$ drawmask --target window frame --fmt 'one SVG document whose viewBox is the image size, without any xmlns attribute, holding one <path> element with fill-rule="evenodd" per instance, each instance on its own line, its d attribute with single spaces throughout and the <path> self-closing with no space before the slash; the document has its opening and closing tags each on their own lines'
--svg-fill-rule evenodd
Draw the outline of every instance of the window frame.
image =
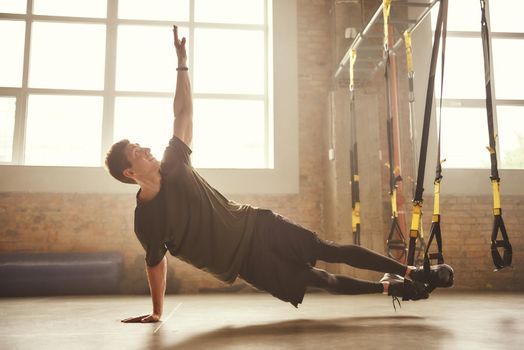
<svg viewBox="0 0 524 350">
<path fill-rule="evenodd" d="M 231 98 L 265 100 L 266 146 L 266 169 L 199 169 L 199 171 L 221 190 L 228 193 L 298 193 L 298 99 L 297 46 L 296 19 L 296 5 L 294 1 L 281 1 L 265 0 L 265 24 L 259 25 L 194 23 L 194 0 L 190 0 L 190 22 L 124 19 L 117 19 L 118 0 L 107 0 L 107 18 L 94 18 L 33 15 L 32 10 L 33 0 L 27 0 L 27 14 L 0 14 L 1 20 L 21 20 L 26 22 L 23 77 L 21 88 L 0 88 L 0 96 L 14 96 L 17 102 L 12 161 L 0 163 L 0 191 L 88 192 L 111 192 L 124 193 L 137 191 L 135 186 L 120 185 L 108 175 L 103 167 L 45 166 L 32 166 L 24 165 L 25 128 L 28 96 L 32 94 L 100 95 L 103 99 L 102 151 L 100 157 L 102 165 L 107 150 L 113 142 L 113 121 L 116 97 L 127 96 L 154 97 L 172 97 L 174 92 L 155 92 L 115 91 L 117 28 L 119 24 L 150 25 L 178 25 L 189 29 L 189 41 L 188 64 L 192 68 L 194 57 L 194 28 L 263 29 L 265 34 L 265 70 L 272 74 L 264 74 L 264 95 L 258 95 L 194 93 L 193 98 Z M 105 77 L 103 90 L 75 90 L 28 88 L 31 25 L 36 21 L 87 23 L 106 23 Z M 41 181 L 46 178 L 57 179 L 61 181 Z M 190 68 L 190 79 L 194 74 Z"/>
<path fill-rule="evenodd" d="M 430 20 L 425 20 L 419 27 L 417 31 L 413 33 L 413 39 L 415 75 L 415 122 L 417 128 L 421 128 L 424 111 L 424 105 L 430 61 L 433 30 L 433 25 Z M 446 168 L 444 162 L 442 192 L 446 195 L 470 196 L 491 194 L 492 190 L 489 178 L 490 174 L 490 168 Z M 497 99 L 495 88 L 495 74 L 493 66 L 493 39 L 517 39 L 524 40 L 524 33 L 493 32 L 490 27 L 491 60 L 492 64 L 491 75 L 491 82 L 493 101 L 494 132 L 498 133 L 497 107 L 504 106 L 524 106 L 524 99 L 518 100 Z M 499 174 L 501 178 L 501 194 L 506 195 L 524 195 L 524 187 L 521 186 L 524 169 L 505 169 L 501 167 L 500 142 L 496 141 Z M 426 165 L 426 175 L 423 188 L 432 189 L 434 179 L 432 175 L 435 170 L 437 146 L 436 141 L 437 130 L 436 115 L 436 109 L 439 104 L 439 98 L 435 96 L 435 102 L 433 106 L 432 122 L 430 128 L 430 141 L 428 145 L 428 153 Z M 471 99 L 443 98 L 442 107 L 466 108 L 470 107 L 485 108 L 485 99 Z M 479 27 L 478 31 L 454 31 L 448 30 L 447 37 L 464 38 L 476 38 L 481 39 L 480 26 L 480 4 L 478 8 Z M 486 14 L 490 19 L 489 3 L 486 2 Z M 490 144 L 487 133 L 485 136 L 486 146 Z M 486 149 L 486 158 L 489 162 L 489 154 Z M 433 196 L 431 189 L 426 195 Z M 417 139 L 417 150 L 421 140 Z M 441 82 L 436 82 L 436 90 Z M 487 123 L 486 118 L 482 121 Z M 442 134 L 443 139 L 447 136 Z"/>
</svg>

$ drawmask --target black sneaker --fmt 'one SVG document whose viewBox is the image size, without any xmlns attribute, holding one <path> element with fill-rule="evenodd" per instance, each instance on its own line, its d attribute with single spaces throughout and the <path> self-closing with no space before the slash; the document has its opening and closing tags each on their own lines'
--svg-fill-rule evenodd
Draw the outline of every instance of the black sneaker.
<svg viewBox="0 0 524 350">
<path fill-rule="evenodd" d="M 425 272 L 423 267 L 417 267 L 415 270 L 411 271 L 410 277 L 414 282 L 418 282 L 428 284 L 433 287 L 445 287 L 445 288 L 453 286 L 454 280 L 454 272 L 451 266 L 446 264 L 440 264 L 431 266 L 429 276 Z"/>
<path fill-rule="evenodd" d="M 426 290 L 424 283 L 414 282 L 406 279 L 401 281 L 391 279 L 389 283 L 388 295 L 395 297 L 402 297 L 403 300 L 415 300 L 413 301 L 429 298 L 429 294 Z"/>
</svg>

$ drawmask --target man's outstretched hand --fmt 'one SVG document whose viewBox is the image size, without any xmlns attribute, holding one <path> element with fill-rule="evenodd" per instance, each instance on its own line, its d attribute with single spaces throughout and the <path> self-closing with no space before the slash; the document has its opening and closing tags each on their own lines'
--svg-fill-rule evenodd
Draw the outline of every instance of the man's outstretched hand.
<svg viewBox="0 0 524 350">
<path fill-rule="evenodd" d="M 187 57 L 185 45 L 186 41 L 185 37 L 183 37 L 180 41 L 178 34 L 178 27 L 175 25 L 173 25 L 174 41 L 174 46 L 175 46 L 178 59 L 178 65 L 181 66 L 186 66 L 187 62 Z"/>
<path fill-rule="evenodd" d="M 145 315 L 132 317 L 121 320 L 121 322 L 126 323 L 152 323 L 159 322 L 160 320 L 160 316 L 156 314 L 151 314 L 149 315 Z"/>
</svg>

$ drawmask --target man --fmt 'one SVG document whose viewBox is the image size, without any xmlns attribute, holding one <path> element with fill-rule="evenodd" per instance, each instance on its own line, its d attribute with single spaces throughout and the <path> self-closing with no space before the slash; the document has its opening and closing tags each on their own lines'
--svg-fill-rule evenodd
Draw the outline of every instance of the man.
<svg viewBox="0 0 524 350">
<path fill-rule="evenodd" d="M 228 200 L 201 177 L 191 165 L 192 118 L 193 112 L 191 89 L 188 74 L 185 38 L 179 40 L 177 27 L 173 26 L 174 44 L 178 58 L 177 83 L 173 106 L 174 114 L 174 135 L 165 151 L 162 163 L 155 159 L 148 149 L 123 139 L 112 146 L 106 158 L 106 165 L 111 175 L 121 182 L 139 184 L 135 214 L 135 232 L 146 253 L 146 268 L 153 305 L 152 313 L 123 320 L 123 322 L 158 322 L 162 315 L 166 281 L 166 251 L 198 268 L 208 272 L 224 282 L 231 283 L 239 276 L 250 284 L 294 305 L 301 303 L 307 286 L 322 288 L 332 293 L 343 294 L 381 293 L 410 300 L 426 299 L 428 295 L 423 285 L 430 282 L 439 286 L 449 286 L 452 281 L 452 269 L 446 266 L 436 266 L 428 277 L 419 269 L 403 265 L 393 260 L 361 247 L 352 245 L 340 245 L 320 239 L 316 234 L 268 210 L 240 204 Z M 340 275 L 334 275 L 314 267 L 316 259 L 332 263 L 344 263 L 360 268 L 394 274 L 407 277 L 406 283 L 402 277 L 379 282 L 363 281 Z"/>
</svg>

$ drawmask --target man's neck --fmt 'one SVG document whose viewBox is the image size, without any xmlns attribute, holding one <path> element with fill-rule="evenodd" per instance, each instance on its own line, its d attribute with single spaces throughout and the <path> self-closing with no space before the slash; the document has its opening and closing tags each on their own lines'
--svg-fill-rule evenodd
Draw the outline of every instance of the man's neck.
<svg viewBox="0 0 524 350">
<path fill-rule="evenodd" d="M 149 177 L 142 179 L 138 183 L 141 189 L 138 197 L 140 201 L 146 202 L 151 200 L 157 195 L 160 190 L 161 186 L 161 176 L 159 172 L 153 174 Z"/>
</svg>

